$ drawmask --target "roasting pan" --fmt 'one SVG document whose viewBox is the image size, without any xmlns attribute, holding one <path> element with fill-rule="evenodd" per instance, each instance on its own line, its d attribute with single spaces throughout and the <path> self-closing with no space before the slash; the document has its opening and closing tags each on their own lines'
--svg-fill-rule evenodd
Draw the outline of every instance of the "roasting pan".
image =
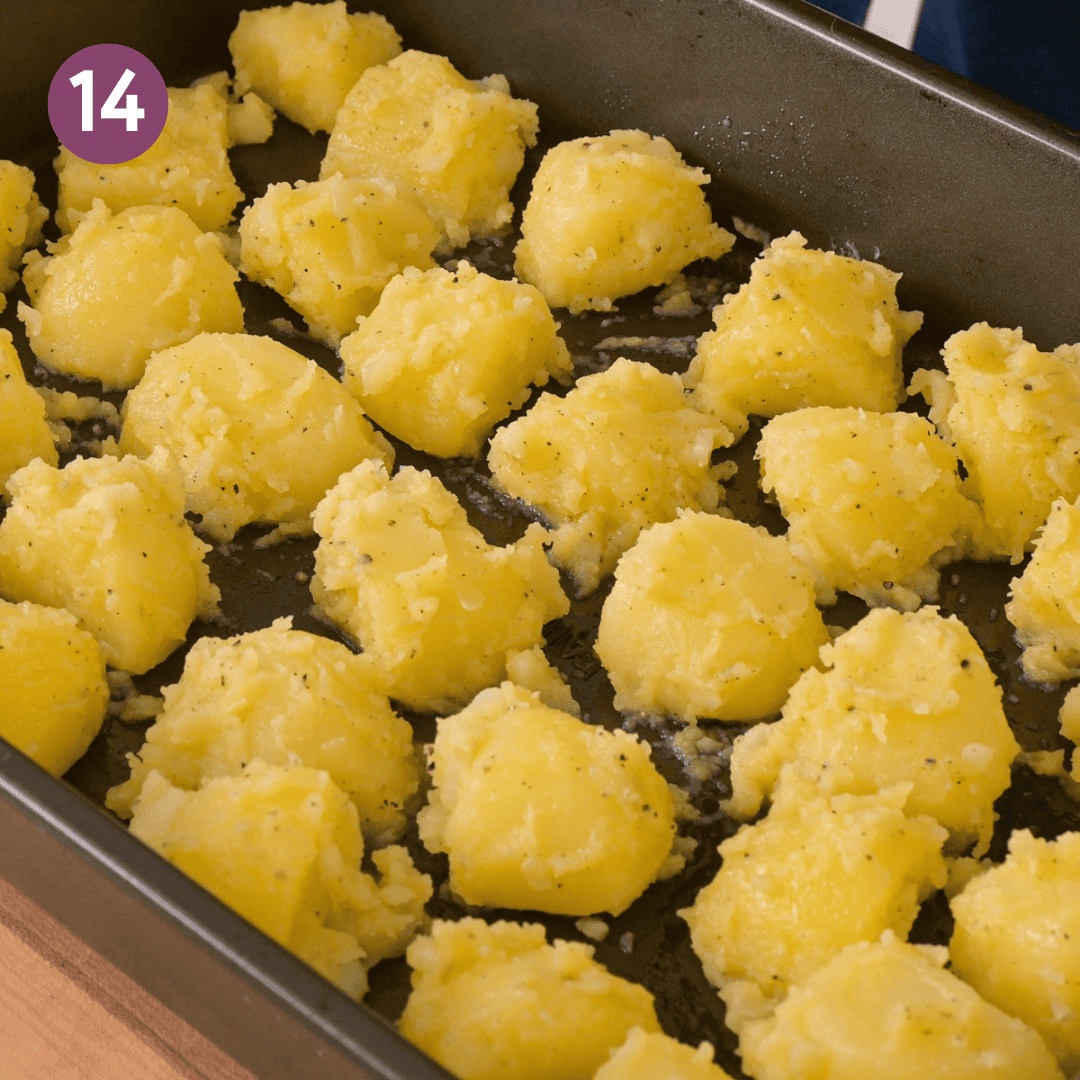
<svg viewBox="0 0 1080 1080">
<path fill-rule="evenodd" d="M 978 320 L 1018 327 L 1043 350 L 1080 340 L 1080 135 L 1010 103 L 797 0 L 389 0 L 349 6 L 385 13 L 409 46 L 446 55 L 470 78 L 502 72 L 516 94 L 539 104 L 542 146 L 529 159 L 517 195 L 519 208 L 542 148 L 564 138 L 634 127 L 667 137 L 690 163 L 707 169 L 715 219 L 730 228 L 734 216 L 773 236 L 799 229 L 812 245 L 877 260 L 902 273 L 900 306 L 923 311 L 927 320 L 904 354 L 907 367 L 935 365 L 944 338 Z M 335 1080 L 434 1080 L 448 1075 L 398 1036 L 391 1023 L 405 1002 L 408 972 L 402 961 L 376 967 L 367 1006 L 355 1004 L 138 842 L 102 807 L 106 787 L 126 778 L 125 751 L 138 749 L 145 729 L 110 719 L 84 760 L 57 782 L 0 740 L 0 874 L 262 1080 L 315 1076 Z M 45 202 L 56 204 L 46 97 L 52 74 L 72 52 L 92 44 L 117 41 L 146 53 L 172 86 L 229 66 L 226 38 L 245 4 L 226 0 L 3 0 L 0 17 L 0 156 L 35 167 Z M 611 926 L 596 955 L 615 972 L 644 982 L 654 993 L 667 1032 L 693 1044 L 707 1038 L 732 1076 L 743 1075 L 717 996 L 705 981 L 675 910 L 688 904 L 716 870 L 715 846 L 737 827 L 715 807 L 727 783 L 722 771 L 692 791 L 702 816 L 689 830 L 700 845 L 685 874 L 656 886 Z M 943 573 L 940 606 L 961 615 L 986 651 L 1004 690 L 1007 714 L 1025 751 L 1068 748 L 1055 723 L 1061 696 L 1024 683 L 1002 605 L 1017 567 L 961 563 Z M 193 628 L 192 636 L 259 628 L 285 613 L 302 629 L 330 633 L 310 613 L 310 595 L 295 573 L 311 571 L 314 542 L 301 540 L 261 551 L 251 528 L 210 556 L 212 575 L 222 588 L 226 625 Z M 620 353 L 683 371 L 697 336 L 712 324 L 707 310 L 684 319 L 659 318 L 648 295 L 621 303 L 617 316 L 557 314 L 579 371 L 596 370 Z M 622 724 L 591 647 L 603 590 L 547 630 L 548 650 L 592 722 Z M 1025 825 L 1044 837 L 1080 827 L 1080 814 L 1054 781 L 1021 766 L 997 808 L 1001 817 L 991 854 L 1000 859 L 1010 829 Z M 323 145 L 280 118 L 271 144 L 233 150 L 233 171 L 250 198 L 274 180 L 315 177 Z M 492 499 L 482 467 L 450 461 L 436 468 L 490 539 L 506 542 L 528 522 L 521 510 Z M 783 522 L 757 493 L 752 431 L 735 450 L 740 470 L 727 496 L 738 515 L 783 532 Z M 244 287 L 249 331 L 279 333 L 283 318 L 302 323 L 267 289 Z M 694 273 L 721 290 L 737 286 L 760 247 L 742 236 L 731 255 Z M 667 775 L 685 781 L 663 724 L 639 724 Z M 948 908 L 931 901 L 916 923 L 914 940 L 947 941 Z M 18 286 L 0 323 L 12 330 L 34 382 L 72 387 L 36 371 L 14 312 Z M 180 676 L 182 650 L 136 684 L 150 694 Z M 510 245 L 486 244 L 468 252 L 484 268 L 508 272 Z M 866 611 L 860 602 L 844 597 L 826 621 L 850 626 Z M 291 335 L 286 341 L 336 371 L 336 357 L 312 342 Z M 552 935 L 583 940 L 572 919 L 543 918 Z M 423 869 L 445 878 L 445 866 L 418 846 L 410 836 Z M 399 446 L 398 462 L 432 466 L 431 460 Z M 433 720 L 412 716 L 420 741 L 433 736 Z M 454 905 L 436 895 L 432 915 L 454 915 Z M 717 739 L 728 744 L 740 725 L 715 725 Z M 493 917 L 536 919 L 532 913 L 493 912 Z"/>
</svg>

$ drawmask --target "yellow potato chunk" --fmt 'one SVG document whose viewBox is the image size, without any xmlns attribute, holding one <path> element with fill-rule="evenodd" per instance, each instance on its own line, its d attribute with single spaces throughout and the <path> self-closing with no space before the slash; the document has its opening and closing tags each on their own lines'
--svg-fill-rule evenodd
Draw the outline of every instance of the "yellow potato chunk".
<svg viewBox="0 0 1080 1080">
<path fill-rule="evenodd" d="M 814 407 L 776 416 L 763 429 L 756 454 L 761 462 L 763 491 L 773 492 L 790 527 L 787 535 L 794 552 L 815 568 L 820 602 L 834 604 L 837 591 L 851 592 L 872 606 L 888 605 L 914 611 L 922 601 L 936 599 L 941 564 L 961 556 L 978 522 L 978 508 L 961 493 L 955 453 L 924 418 L 910 413 L 875 413 L 853 408 Z"/>
<path fill-rule="evenodd" d="M 910 390 L 924 395 L 931 404 L 930 416 L 942 434 L 952 441 L 969 474 L 967 484 L 985 514 L 986 528 L 975 551 L 978 558 L 1006 558 L 1017 564 L 1031 547 L 1056 498 L 1076 499 L 1080 494 L 1080 345 L 1062 345 L 1048 354 L 1023 339 L 1022 330 L 993 328 L 981 322 L 948 338 L 942 351 L 947 374 L 919 369 L 913 378 Z"/>
<path fill-rule="evenodd" d="M 105 805 L 126 818 L 152 770 L 183 790 L 197 789 L 207 778 L 238 775 L 247 763 L 257 759 L 276 765 L 296 763 L 327 772 L 358 808 L 361 831 L 369 841 L 384 842 L 399 837 L 406 824 L 404 808 L 419 786 L 421 769 L 409 724 L 392 711 L 365 657 L 356 656 L 342 643 L 291 628 L 291 619 L 277 619 L 271 627 L 225 639 L 202 637 L 189 650 L 179 682 L 163 688 L 164 705 L 138 754 L 128 754 L 131 779 L 109 790 Z"/>
<path fill-rule="evenodd" d="M 401 52 L 400 37 L 386 19 L 376 14 L 348 14 L 344 0 L 328 3 L 295 3 L 252 11 L 242 11 L 227 44 L 236 69 L 236 87 L 239 95 L 253 90 L 270 105 L 311 132 L 331 130 L 337 112 L 350 89 L 368 67 L 388 61 Z"/>
<path fill-rule="evenodd" d="M 631 1028 L 660 1031 L 651 996 L 645 988 L 612 975 L 593 958 L 593 947 L 560 939 L 547 945 L 543 925 L 500 922 L 490 925 L 474 917 L 454 922 L 435 920 L 429 935 L 417 937 L 408 948 L 407 959 L 413 969 L 411 993 L 398 1026 L 402 1034 L 462 1080 L 591 1080 L 611 1049 L 622 1044 Z"/>
<path fill-rule="evenodd" d="M 379 177 L 415 193 L 444 231 L 452 248 L 465 245 L 471 237 L 496 235 L 512 218 L 509 190 L 524 162 L 524 149 L 535 144 L 538 126 L 536 105 L 511 96 L 506 78 L 495 74 L 475 82 L 464 78 L 446 58 L 410 49 L 383 65 L 368 68 L 351 89 L 338 112 L 320 172 L 322 179 L 335 173 L 366 178 Z"/>
<path fill-rule="evenodd" d="M 41 227 L 49 215 L 34 189 L 34 175 L 30 169 L 7 160 L 0 160 L 0 313 L 6 308 L 6 294 L 19 280 L 23 253 L 38 244 L 42 237 Z"/>
<path fill-rule="evenodd" d="M 110 697 L 103 654 L 94 636 L 79 628 L 76 618 L 67 611 L 25 602 L 15 605 L 0 599 L 0 684 L 5 690 L 0 702 L 0 735 L 53 775 L 62 776 L 86 751 L 102 725 Z"/>
<path fill-rule="evenodd" d="M 700 258 L 718 258 L 731 249 L 736 237 L 715 224 L 701 188 L 710 180 L 703 170 L 689 167 L 667 139 L 636 130 L 616 130 L 605 136 L 581 138 L 560 143 L 546 153 L 536 174 L 521 223 L 521 238 L 515 249 L 515 274 L 538 288 L 552 307 L 567 307 L 573 313 L 587 309 L 612 311 L 612 301 L 649 287 L 670 284 L 684 267 Z"/>
<path fill-rule="evenodd" d="M 749 414 L 769 417 L 808 406 L 859 407 L 879 412 L 893 411 L 904 398 L 901 349 L 922 324 L 922 313 L 900 311 L 895 294 L 900 275 L 872 262 L 807 248 L 805 238 L 796 232 L 773 241 L 751 267 L 751 278 L 713 310 L 715 329 L 703 335 L 686 377 L 699 406 L 719 417 L 737 436 L 747 431 Z"/>
<path fill-rule="evenodd" d="M 1036 1032 L 986 1002 L 943 966 L 947 957 L 945 948 L 907 944 L 886 930 L 879 941 L 853 944 L 789 995 L 770 1018 L 747 1024 L 740 1041 L 743 1068 L 757 1080 L 938 1080 L 1065 1080 Z"/>
<path fill-rule="evenodd" d="M 987 1001 L 1038 1030 L 1065 1073 L 1071 1077 L 1080 1069 L 1080 832 L 1065 832 L 1052 841 L 1037 838 L 1024 828 L 1011 834 L 1007 859 L 970 882 L 950 903 L 956 924 L 949 948 L 953 972 L 976 989 Z"/>
<path fill-rule="evenodd" d="M 756 726 L 736 739 L 731 757 L 732 797 L 727 808 L 741 818 L 754 817 L 779 780 L 786 763 L 823 793 L 871 793 L 904 781 L 914 785 L 904 808 L 909 815 L 928 814 L 951 832 L 951 846 L 960 851 L 974 843 L 977 858 L 988 850 L 995 819 L 993 803 L 1011 782 L 1010 764 L 1019 750 L 1003 710 L 1001 692 L 977 642 L 956 616 L 945 618 L 928 606 L 912 614 L 877 608 L 820 651 L 824 670 L 809 669 L 793 685 L 778 723 Z"/>
<path fill-rule="evenodd" d="M 615 688 L 615 708 L 683 718 L 708 717 L 724 720 L 758 719 L 778 712 L 796 678 L 817 662 L 818 650 L 829 636 L 815 603 L 810 570 L 792 554 L 785 539 L 772 537 L 744 523 L 700 512 L 682 512 L 676 521 L 651 526 L 619 562 L 611 592 L 604 604 L 595 648 Z"/>
<path fill-rule="evenodd" d="M 11 500 L 6 485 L 11 475 L 35 458 L 40 458 L 50 465 L 58 464 L 58 456 L 52 433 L 46 420 L 46 405 L 44 400 L 26 380 L 10 331 L 0 328 L 0 500 L 6 502 Z"/>
<path fill-rule="evenodd" d="M 282 767 L 255 760 L 240 776 L 210 779 L 198 791 L 183 791 L 151 771 L 135 804 L 130 831 L 260 929 L 358 1000 L 367 992 L 367 972 L 378 960 L 402 954 L 410 940 L 427 924 L 423 906 L 432 894 L 431 879 L 415 870 L 405 848 L 396 846 L 377 851 L 371 856 L 381 880 L 359 870 L 364 851 L 356 809 L 325 772 L 299 766 Z"/>
<path fill-rule="evenodd" d="M 680 1042 L 661 1032 L 648 1032 L 636 1027 L 629 1034 L 625 1042 L 613 1051 L 610 1058 L 596 1072 L 594 1080 L 731 1080 L 729 1074 L 713 1062 L 714 1048 L 707 1042 L 701 1043 L 696 1049 Z"/>
<path fill-rule="evenodd" d="M 376 423 L 411 446 L 440 457 L 477 456 L 492 429 L 526 401 L 532 385 L 544 386 L 550 376 L 565 377 L 572 362 L 545 301 L 533 286 L 496 279 L 462 261 L 453 274 L 443 268 L 408 269 L 388 283 L 376 307 L 340 345 L 345 384 Z"/>
<path fill-rule="evenodd" d="M 319 181 L 274 184 L 244 212 L 239 228 L 242 271 L 249 277 L 274 289 L 305 319 L 311 336 L 336 349 L 343 336 L 355 329 L 358 317 L 372 313 L 386 284 L 406 267 L 415 266 L 425 269 L 435 266 L 431 254 L 442 237 L 438 227 L 412 195 L 391 183 L 369 178 L 346 178 L 336 174 Z"/>
<path fill-rule="evenodd" d="M 468 520 L 456 498 L 428 473 L 405 466 L 390 480 L 382 464 L 367 460 L 345 475 L 318 506 L 313 524 L 321 539 L 316 551 L 312 595 L 325 615 L 358 643 L 380 669 L 388 695 L 416 710 L 450 712 L 462 707 L 481 690 L 505 678 L 507 653 L 542 644 L 543 624 L 567 613 L 570 605 L 543 550 L 545 530 L 533 523 L 519 541 L 504 547 L 490 546 Z"/>
<path fill-rule="evenodd" d="M 711 464 L 712 450 L 731 444 L 732 436 L 722 424 L 688 406 L 678 375 L 665 375 L 649 364 L 620 358 L 606 371 L 581 378 L 565 398 L 545 393 L 526 415 L 501 429 L 492 437 L 489 461 L 496 487 L 529 503 L 553 526 L 551 559 L 570 573 L 582 595 L 593 591 L 648 525 L 673 520 L 680 509 L 715 511 L 725 496 L 719 480 L 730 475 L 728 468 Z"/>
<path fill-rule="evenodd" d="M 1073 687 L 1066 695 L 1059 712 L 1059 719 L 1062 734 L 1076 745 L 1080 747 L 1080 687 Z M 1071 779 L 1080 784 L 1080 752 L 1073 751 Z"/>
<path fill-rule="evenodd" d="M 284 522 L 296 531 L 310 533 L 312 510 L 342 474 L 362 460 L 373 457 L 390 465 L 394 453 L 341 384 L 313 361 L 269 337 L 241 334 L 202 334 L 188 343 L 154 354 L 139 385 L 128 394 L 122 412 L 121 452 L 148 456 L 158 447 L 167 448 L 183 474 L 187 510 L 202 516 L 200 528 L 216 540 L 228 540 L 247 522 Z"/>
<path fill-rule="evenodd" d="M 73 232 L 48 246 L 49 256 L 32 253 L 23 278 L 33 307 L 19 304 L 19 316 L 26 326 L 30 347 L 46 368 L 78 378 L 99 380 L 107 388 L 129 388 L 139 382 L 151 353 L 185 342 L 201 332 L 240 333 L 244 327 L 244 311 L 235 287 L 240 277 L 224 256 L 220 236 L 202 232 L 184 212 L 174 207 L 150 206 L 127 209 L 113 215 L 103 201 L 97 200 Z"/>
<path fill-rule="evenodd" d="M 101 645 L 109 666 L 133 673 L 143 673 L 160 662 L 184 641 L 192 620 L 215 615 L 220 591 L 211 583 L 203 555 L 210 548 L 195 536 L 183 516 L 183 493 L 179 475 L 163 449 L 145 461 L 135 458 L 76 459 L 60 470 L 37 459 L 14 474 L 8 484 L 14 498 L 0 525 L 0 593 L 8 598 L 69 609 Z"/>
<path fill-rule="evenodd" d="M 481 692 L 462 712 L 440 720 L 430 757 L 434 786 L 418 818 L 420 837 L 429 851 L 449 853 L 450 888 L 468 904 L 576 915 L 623 912 L 664 869 L 681 869 L 681 863 L 667 868 L 675 834 L 674 805 L 667 784 L 651 762 L 649 746 L 626 732 L 590 725 L 542 703 L 536 694 L 507 682 Z"/>
<path fill-rule="evenodd" d="M 727 1006 L 726 1024 L 738 1033 L 747 1021 L 767 1016 L 793 987 L 804 982 L 846 946 L 857 941 L 875 941 L 886 928 L 906 937 L 923 900 L 946 883 L 947 869 L 940 847 L 948 834 L 928 816 L 906 817 L 902 810 L 910 785 L 897 785 L 878 794 L 822 796 L 809 786 L 792 781 L 778 790 L 771 812 L 757 824 L 746 826 L 719 846 L 723 862 L 714 880 L 699 893 L 693 906 L 680 912 L 689 924 L 693 948 Z"/>
</svg>

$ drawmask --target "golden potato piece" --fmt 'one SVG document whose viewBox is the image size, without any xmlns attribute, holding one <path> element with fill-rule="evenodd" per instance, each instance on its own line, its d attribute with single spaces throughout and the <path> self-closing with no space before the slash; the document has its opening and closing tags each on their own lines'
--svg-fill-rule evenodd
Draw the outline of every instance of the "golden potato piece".
<svg viewBox="0 0 1080 1080">
<path fill-rule="evenodd" d="M 438 267 L 424 272 L 409 268 L 388 283 L 375 308 L 341 344 L 340 353 L 344 366 L 344 382 L 370 416 L 386 430 L 416 448 L 440 457 L 477 456 L 492 429 L 526 401 L 533 385 L 543 386 L 551 375 L 565 377 L 571 369 L 570 356 L 545 301 L 533 286 L 496 279 L 461 261 L 454 273 Z"/>
<path fill-rule="evenodd" d="M 474 917 L 454 922 L 435 920 L 429 935 L 415 938 L 406 955 L 413 969 L 412 990 L 398 1026 L 402 1034 L 462 1080 L 591 1080 L 612 1049 L 622 1043 L 632 1028 L 660 1031 L 651 996 L 644 988 L 612 975 L 594 959 L 592 947 L 563 939 L 547 945 L 543 925 L 500 922 L 490 925 Z"/>
<path fill-rule="evenodd" d="M 625 1042 L 613 1051 L 610 1057 L 595 1074 L 594 1080 L 699 1080 L 731 1080 L 729 1074 L 713 1062 L 714 1048 L 706 1041 L 695 1048 L 679 1042 L 662 1032 L 648 1032 L 636 1027 L 629 1034 Z"/>
<path fill-rule="evenodd" d="M 103 201 L 95 200 L 93 208 L 83 217 L 74 231 L 48 247 L 49 255 L 31 254 L 23 277 L 32 306 L 19 304 L 19 316 L 26 326 L 30 347 L 45 367 L 76 378 L 98 380 L 107 388 L 129 388 L 139 382 L 151 353 L 182 343 L 202 332 L 240 333 L 244 328 L 244 311 L 235 286 L 240 277 L 223 255 L 221 239 L 216 234 L 203 233 L 184 212 L 174 207 L 150 206 L 127 209 L 113 215 Z"/>
<path fill-rule="evenodd" d="M 1059 711 L 1059 719 L 1062 734 L 1076 745 L 1080 747 L 1080 687 L 1074 686 L 1066 695 Z M 1080 784 L 1080 753 L 1074 749 L 1072 763 L 1071 779 Z"/>
<path fill-rule="evenodd" d="M 25 602 L 16 605 L 0 599 L 0 685 L 5 689 L 0 704 L 0 735 L 53 775 L 62 776 L 86 751 L 102 725 L 110 697 L 103 654 L 94 636 L 79 628 L 75 616 L 64 610 Z"/>
<path fill-rule="evenodd" d="M 41 227 L 48 218 L 48 210 L 42 205 L 34 188 L 34 176 L 30 169 L 6 160 L 0 160 L 0 313 L 6 308 L 6 293 L 18 282 L 21 270 L 23 253 L 38 244 L 42 238 Z"/>
<path fill-rule="evenodd" d="M 699 407 L 717 416 L 738 436 L 747 430 L 749 414 L 769 417 L 808 406 L 859 407 L 879 412 L 893 411 L 904 398 L 901 350 L 922 323 L 922 313 L 900 311 L 894 291 L 900 276 L 873 262 L 806 248 L 806 240 L 796 231 L 771 243 L 752 266 L 750 279 L 712 311 L 716 328 L 702 336 L 686 377 Z"/>
<path fill-rule="evenodd" d="M 672 520 L 680 509 L 715 511 L 725 498 L 719 481 L 732 474 L 728 467 L 710 464 L 713 449 L 730 445 L 733 436 L 721 423 L 688 406 L 678 375 L 666 375 L 650 365 L 620 358 L 606 371 L 581 378 L 565 398 L 545 393 L 526 415 L 499 430 L 492 439 L 489 460 L 495 486 L 537 508 L 553 528 L 551 559 L 571 574 L 581 594 L 592 592 L 648 525 Z"/>
<path fill-rule="evenodd" d="M 515 274 L 537 286 L 552 307 L 567 307 L 573 314 L 585 309 L 612 310 L 612 301 L 651 286 L 670 284 L 684 267 L 699 258 L 718 258 L 732 248 L 735 236 L 715 224 L 701 188 L 710 179 L 702 170 L 688 167 L 668 140 L 636 130 L 616 130 L 605 136 L 582 138 L 560 143 L 545 154 L 535 177 L 521 224 L 521 238 L 515 249 Z"/>
<path fill-rule="evenodd" d="M 793 682 L 817 661 L 819 648 L 829 637 L 815 603 L 810 570 L 792 554 L 786 540 L 769 536 L 747 524 L 700 512 L 681 512 L 676 521 L 651 526 L 621 559 L 615 571 L 616 582 L 604 604 L 595 648 L 615 687 L 615 708 L 683 718 L 708 717 L 724 720 L 758 719 L 779 711 Z"/>
<path fill-rule="evenodd" d="M 10 495 L 6 487 L 9 476 L 36 458 L 40 458 L 50 465 L 58 464 L 58 456 L 52 432 L 46 420 L 46 405 L 44 400 L 26 380 L 10 331 L 0 328 L 0 501 L 10 502 Z"/>
</svg>

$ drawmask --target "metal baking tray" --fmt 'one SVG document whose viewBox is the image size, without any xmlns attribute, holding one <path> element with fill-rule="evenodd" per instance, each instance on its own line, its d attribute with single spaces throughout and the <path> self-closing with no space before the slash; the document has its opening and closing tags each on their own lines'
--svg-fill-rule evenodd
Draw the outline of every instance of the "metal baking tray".
<svg viewBox="0 0 1080 1080">
<path fill-rule="evenodd" d="M 667 136 L 688 161 L 710 172 L 709 196 L 717 221 L 729 226 L 734 215 L 775 236 L 798 228 L 814 245 L 875 259 L 902 273 L 900 305 L 924 311 L 927 321 L 905 351 L 907 367 L 934 365 L 944 338 L 978 320 L 1018 327 L 1043 350 L 1080 339 L 1080 135 L 997 97 L 797 0 L 387 0 L 349 7 L 383 12 L 412 47 L 447 55 L 467 77 L 506 74 L 514 93 L 539 104 L 542 144 L 529 158 L 516 194 L 519 208 L 542 149 L 560 139 L 632 127 Z M 137 841 L 101 806 L 107 787 L 127 777 L 123 752 L 139 748 L 145 728 L 109 721 L 85 758 L 57 782 L 0 741 L 0 874 L 263 1080 L 310 1075 L 345 1080 L 431 1080 L 448 1075 L 399 1037 L 392 1024 L 408 992 L 404 961 L 377 966 L 366 1006 L 355 1004 Z M 245 3 L 222 1 L 6 0 L 0 14 L 0 155 L 35 167 L 44 199 L 54 205 L 53 140 L 44 103 L 53 72 L 76 49 L 108 40 L 130 45 L 152 58 L 172 86 L 229 66 L 226 37 Z M 676 915 L 717 869 L 716 845 L 736 827 L 715 806 L 726 791 L 724 772 L 691 790 L 702 817 L 687 830 L 701 842 L 685 873 L 653 888 L 617 920 L 596 955 L 614 971 L 648 985 L 666 1031 L 690 1043 L 710 1039 L 724 1068 L 740 1077 L 735 1044 Z M 940 607 L 963 616 L 995 667 L 1018 739 L 1026 750 L 1066 748 L 1055 721 L 1061 696 L 1024 683 L 1002 605 L 1017 567 L 961 563 L 943 573 Z M 295 571 L 310 572 L 315 541 L 299 540 L 261 551 L 250 528 L 210 556 L 212 574 L 223 590 L 226 625 L 192 627 L 192 637 L 258 628 L 286 613 L 303 629 L 331 633 L 310 614 L 310 596 Z M 622 351 L 668 370 L 683 370 L 711 317 L 660 318 L 652 293 L 620 303 L 617 315 L 557 313 L 579 372 L 598 369 Z M 590 721 L 623 725 L 591 647 L 603 589 L 547 630 L 549 655 L 568 677 Z M 1080 812 L 1051 780 L 1020 767 L 997 808 L 1001 818 L 991 854 L 1001 858 L 1009 830 L 1023 824 L 1048 837 L 1080 826 Z M 278 179 L 315 178 L 324 143 L 281 119 L 270 144 L 233 150 L 233 171 L 250 198 Z M 490 539 L 505 542 L 530 520 L 521 509 L 493 498 L 481 463 L 438 463 L 399 446 L 399 461 L 436 468 Z M 741 469 L 728 489 L 728 503 L 741 516 L 781 533 L 785 524 L 757 491 L 753 429 L 734 452 Z M 744 238 L 720 263 L 694 266 L 691 277 L 702 296 L 738 286 L 759 248 Z M 282 318 L 303 323 L 269 291 L 246 283 L 243 294 L 250 332 L 279 334 Z M 636 726 L 671 779 L 686 781 L 662 723 Z M 947 941 L 948 909 L 941 901 L 928 903 L 912 934 L 916 940 Z M 467 253 L 482 268 L 509 273 L 510 242 L 472 246 Z M 34 382 L 70 387 L 36 370 L 14 311 L 20 286 L 0 322 L 13 331 Z M 149 694 L 180 676 L 183 649 L 135 683 Z M 844 597 L 826 621 L 849 626 L 866 611 L 860 602 Z M 334 354 L 301 336 L 284 339 L 336 372 Z M 419 846 L 409 837 L 422 867 L 441 880 L 446 866 Z M 572 919 L 544 918 L 552 935 L 581 939 Z M 643 346 L 612 351 L 604 338 L 645 338 Z M 411 717 L 421 741 L 434 734 L 433 718 Z M 437 894 L 431 914 L 452 916 L 457 909 Z M 710 725 L 728 744 L 742 726 Z M 491 916 L 535 920 L 530 912 L 491 912 Z"/>
</svg>

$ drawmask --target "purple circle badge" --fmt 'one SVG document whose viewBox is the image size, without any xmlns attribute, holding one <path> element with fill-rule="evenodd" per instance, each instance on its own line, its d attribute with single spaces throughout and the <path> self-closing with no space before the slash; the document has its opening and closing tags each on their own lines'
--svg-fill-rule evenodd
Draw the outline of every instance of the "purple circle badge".
<svg viewBox="0 0 1080 1080">
<path fill-rule="evenodd" d="M 61 144 L 78 157 L 97 164 L 118 164 L 132 160 L 150 148 L 161 134 L 168 114 L 168 95 L 164 80 L 154 64 L 137 50 L 117 44 L 99 44 L 76 52 L 61 65 L 51 83 L 48 98 L 48 109 L 51 125 Z"/>
</svg>

